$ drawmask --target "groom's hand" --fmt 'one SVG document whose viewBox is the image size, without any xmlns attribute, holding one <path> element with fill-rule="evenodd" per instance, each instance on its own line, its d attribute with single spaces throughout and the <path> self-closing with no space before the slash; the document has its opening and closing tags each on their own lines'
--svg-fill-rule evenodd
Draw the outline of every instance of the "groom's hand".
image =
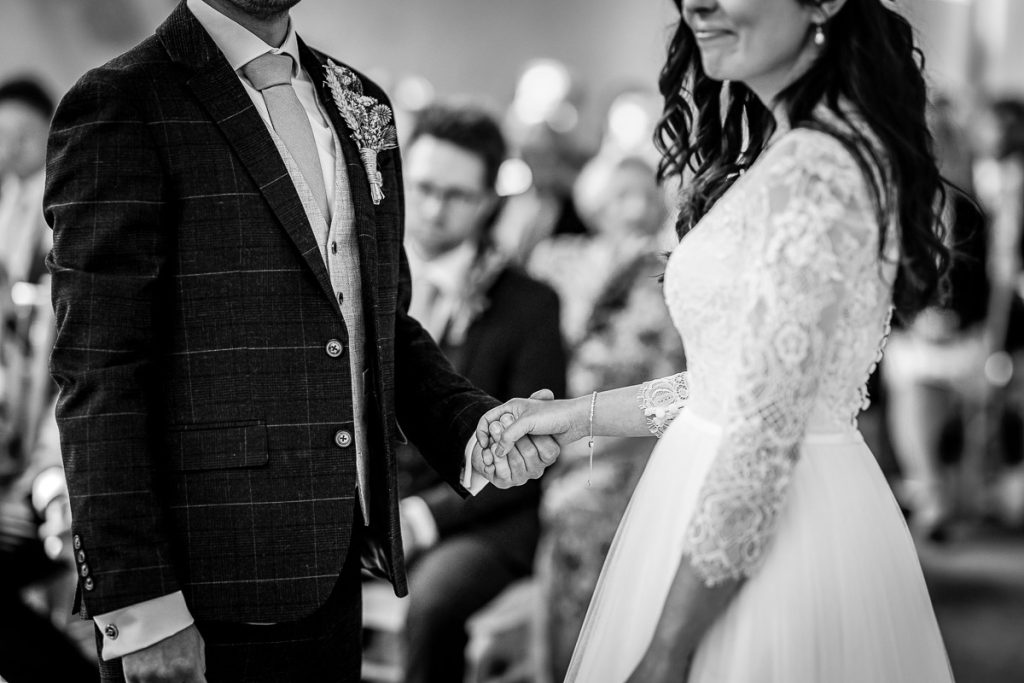
<svg viewBox="0 0 1024 683">
<path fill-rule="evenodd" d="M 191 626 L 147 648 L 122 656 L 122 664 L 126 683 L 206 683 L 205 671 L 206 667 L 204 642 L 195 625 Z"/>
<path fill-rule="evenodd" d="M 475 445 L 472 457 L 472 466 L 494 486 L 504 489 L 522 485 L 528 481 L 542 476 L 547 466 L 557 460 L 559 449 L 557 442 L 550 436 L 528 436 L 519 440 L 509 452 L 497 457 L 488 449 L 482 449 L 479 444 Z"/>
</svg>

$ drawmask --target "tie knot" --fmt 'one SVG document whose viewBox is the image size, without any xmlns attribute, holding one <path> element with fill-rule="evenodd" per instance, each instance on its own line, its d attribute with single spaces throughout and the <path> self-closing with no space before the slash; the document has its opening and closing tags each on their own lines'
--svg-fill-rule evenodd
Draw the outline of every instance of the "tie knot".
<svg viewBox="0 0 1024 683">
<path fill-rule="evenodd" d="M 256 90 L 261 91 L 274 86 L 291 84 L 293 65 L 293 58 L 287 54 L 276 54 L 267 52 L 244 65 L 241 70 Z"/>
</svg>

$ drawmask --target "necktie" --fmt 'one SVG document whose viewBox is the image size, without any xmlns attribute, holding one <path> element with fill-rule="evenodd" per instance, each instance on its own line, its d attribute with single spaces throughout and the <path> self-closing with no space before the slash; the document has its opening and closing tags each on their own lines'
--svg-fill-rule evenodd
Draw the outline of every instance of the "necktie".
<svg viewBox="0 0 1024 683">
<path fill-rule="evenodd" d="M 291 81 L 294 60 L 290 55 L 267 52 L 243 66 L 242 71 L 254 88 L 261 92 L 264 98 L 274 130 L 284 143 L 300 170 L 325 220 L 329 221 L 329 211 L 322 169 L 316 144 L 307 115 L 296 94 Z"/>
</svg>

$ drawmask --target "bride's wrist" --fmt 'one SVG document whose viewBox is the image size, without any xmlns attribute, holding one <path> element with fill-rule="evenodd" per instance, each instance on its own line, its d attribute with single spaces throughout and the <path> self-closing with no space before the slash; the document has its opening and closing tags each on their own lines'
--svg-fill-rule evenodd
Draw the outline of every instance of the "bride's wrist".
<svg viewBox="0 0 1024 683">
<path fill-rule="evenodd" d="M 591 393 L 572 399 L 572 424 L 576 440 L 590 437 L 592 424 L 591 407 L 593 399 L 593 394 Z"/>
</svg>

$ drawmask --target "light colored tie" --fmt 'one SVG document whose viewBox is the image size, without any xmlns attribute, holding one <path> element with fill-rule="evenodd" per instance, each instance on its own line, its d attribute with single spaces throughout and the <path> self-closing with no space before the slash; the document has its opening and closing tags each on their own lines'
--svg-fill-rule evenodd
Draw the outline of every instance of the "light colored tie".
<svg viewBox="0 0 1024 683">
<path fill-rule="evenodd" d="M 263 94 L 274 130 L 284 143 L 297 164 L 325 220 L 329 220 L 329 211 L 322 169 L 316 144 L 307 114 L 299 100 L 292 85 L 293 59 L 290 55 L 267 52 L 243 66 L 242 71 L 253 87 Z"/>
</svg>

